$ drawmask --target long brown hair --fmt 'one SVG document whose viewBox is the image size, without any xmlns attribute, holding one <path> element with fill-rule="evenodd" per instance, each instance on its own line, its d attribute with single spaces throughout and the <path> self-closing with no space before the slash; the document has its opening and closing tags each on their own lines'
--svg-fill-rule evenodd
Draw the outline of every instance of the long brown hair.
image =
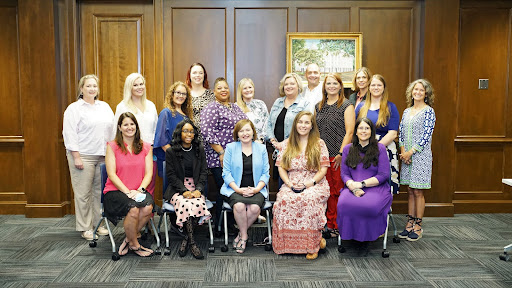
<svg viewBox="0 0 512 288">
<path fill-rule="evenodd" d="M 371 78 L 369 86 L 374 79 L 379 81 L 383 83 L 384 90 L 380 103 L 378 118 L 377 122 L 375 124 L 376 127 L 383 127 L 387 125 L 391 115 L 390 110 L 388 106 L 388 98 L 389 98 L 386 86 L 386 83 L 382 75 L 376 74 Z M 371 104 L 371 98 L 372 94 L 369 88 L 369 92 L 370 97 L 367 97 L 364 104 L 360 110 L 358 115 L 358 119 L 365 117 L 367 117 L 367 113 L 370 108 Z"/>
<path fill-rule="evenodd" d="M 322 100 L 319 102 L 318 107 L 319 112 L 325 104 L 326 106 L 327 100 L 326 81 L 328 77 L 334 78 L 340 85 L 340 89 L 338 93 L 339 94 L 337 102 L 337 108 L 341 107 L 345 99 L 345 97 L 343 93 L 344 88 L 343 83 L 341 78 L 338 74 L 332 73 L 330 73 L 325 76 L 323 83 L 322 90 Z"/>
<path fill-rule="evenodd" d="M 143 142 L 140 137 L 140 131 L 138 123 L 135 116 L 130 112 L 126 112 L 122 114 L 121 114 L 119 118 L 115 140 L 116 143 L 123 153 L 127 155 L 128 151 L 124 143 L 122 133 L 120 129 L 121 124 L 122 125 L 123 121 L 125 118 L 129 118 L 134 122 L 136 127 L 136 131 L 132 148 L 134 154 L 138 154 L 142 151 L 143 147 Z"/>
<path fill-rule="evenodd" d="M 173 117 L 176 115 L 176 108 L 173 99 L 174 93 L 179 86 L 181 86 L 185 88 L 187 93 L 185 101 L 182 105 L 182 110 L 188 118 L 192 119 L 193 121 L 193 112 L 190 88 L 184 83 L 180 81 L 178 81 L 171 85 L 165 97 L 165 107 L 169 108 Z"/>
<path fill-rule="evenodd" d="M 287 147 L 283 154 L 282 159 L 281 167 L 285 169 L 285 170 L 289 170 L 292 159 L 296 158 L 301 152 L 299 140 L 300 140 L 297 130 L 297 124 L 300 118 L 305 115 L 309 116 L 312 126 L 308 136 L 308 142 L 306 147 L 305 154 L 307 161 L 307 168 L 310 170 L 316 171 L 320 169 L 320 148 L 318 144 L 320 139 L 320 136 L 318 128 L 315 117 L 311 112 L 307 111 L 302 111 L 297 114 L 294 120 Z"/>
</svg>

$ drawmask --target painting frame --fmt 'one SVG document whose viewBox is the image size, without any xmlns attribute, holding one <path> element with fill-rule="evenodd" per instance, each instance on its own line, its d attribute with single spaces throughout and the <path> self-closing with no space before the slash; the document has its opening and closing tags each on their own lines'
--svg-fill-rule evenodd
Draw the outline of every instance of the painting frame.
<svg viewBox="0 0 512 288">
<path fill-rule="evenodd" d="M 352 81 L 355 71 L 362 67 L 362 48 L 363 34 L 360 32 L 288 32 L 286 36 L 286 69 L 287 73 L 295 72 L 302 78 L 304 83 L 308 83 L 305 77 L 305 68 L 308 64 L 313 63 L 319 64 L 321 75 L 320 81 L 323 81 L 324 77 L 327 73 L 338 73 L 342 78 L 344 88 L 349 88 L 354 89 Z M 344 46 L 344 49 L 339 48 Z M 352 60 L 352 65 L 349 64 Z"/>
</svg>

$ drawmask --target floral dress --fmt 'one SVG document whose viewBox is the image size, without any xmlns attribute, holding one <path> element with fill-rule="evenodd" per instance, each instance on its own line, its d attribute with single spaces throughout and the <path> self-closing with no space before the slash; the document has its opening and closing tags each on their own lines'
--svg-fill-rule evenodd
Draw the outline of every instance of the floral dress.
<svg viewBox="0 0 512 288">
<path fill-rule="evenodd" d="M 292 253 L 297 254 L 315 253 L 319 251 L 319 247 L 322 236 L 321 232 L 327 221 L 326 216 L 327 200 L 330 195 L 329 185 L 325 177 L 315 185 L 306 189 L 301 193 L 295 193 L 286 185 L 282 185 L 279 192 L 277 194 L 275 203 L 273 207 L 273 249 L 276 254 Z M 292 160 L 288 174 L 291 182 L 296 183 L 300 183 L 312 179 L 318 170 L 307 170 L 307 159 L 304 152 Z M 323 140 L 319 140 L 321 152 L 320 166 L 325 167 L 330 167 L 329 157 L 327 148 Z M 275 165 L 280 166 L 281 160 L 284 153 L 280 153 Z M 283 151 L 287 149 L 288 140 L 284 141 Z"/>
</svg>

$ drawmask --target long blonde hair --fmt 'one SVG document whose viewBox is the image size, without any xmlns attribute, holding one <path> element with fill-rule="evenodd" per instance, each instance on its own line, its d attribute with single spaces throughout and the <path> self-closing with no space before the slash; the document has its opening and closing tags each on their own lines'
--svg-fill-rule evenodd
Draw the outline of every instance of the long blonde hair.
<svg viewBox="0 0 512 288">
<path fill-rule="evenodd" d="M 300 118 L 305 115 L 309 115 L 312 126 L 308 136 L 308 142 L 306 147 L 305 154 L 307 161 L 307 169 L 311 170 L 316 171 L 320 169 L 320 149 L 319 144 L 320 136 L 318 128 L 315 117 L 311 112 L 307 111 L 302 111 L 297 114 L 294 120 L 287 147 L 283 154 L 282 159 L 281 167 L 286 170 L 290 170 L 291 161 L 295 158 L 301 153 L 300 144 L 299 142 L 300 138 L 297 131 L 297 124 Z"/>
<path fill-rule="evenodd" d="M 247 84 L 253 85 L 252 86 L 254 92 L 254 82 L 249 78 L 244 78 L 240 80 L 237 87 L 236 96 L 236 102 L 237 104 L 241 109 L 244 113 L 250 112 L 250 110 L 243 99 L 242 94 L 243 86 Z"/>
<path fill-rule="evenodd" d="M 165 102 L 164 104 L 166 108 L 169 108 L 173 117 L 176 115 L 176 108 L 173 99 L 174 93 L 179 86 L 181 86 L 185 88 L 187 93 L 185 102 L 182 105 L 182 110 L 189 119 L 193 120 L 193 110 L 191 102 L 192 102 L 191 97 L 190 88 L 184 83 L 180 81 L 178 81 L 173 84 L 170 87 L 165 97 Z"/>
<path fill-rule="evenodd" d="M 380 81 L 383 83 L 384 89 L 382 97 L 380 101 L 379 113 L 377 122 L 375 124 L 376 127 L 383 127 L 387 125 L 390 117 L 390 111 L 388 105 L 388 100 L 389 96 L 386 87 L 386 83 L 382 75 L 376 74 L 371 77 L 370 84 L 375 79 Z M 371 103 L 371 97 L 373 96 L 369 90 L 369 97 L 365 100 L 364 104 L 360 110 L 358 115 L 358 119 L 365 117 L 367 117 L 368 110 L 370 109 Z"/>
<path fill-rule="evenodd" d="M 132 113 L 136 114 L 137 112 L 137 108 L 133 103 L 132 98 L 131 100 L 132 94 L 133 83 L 138 79 L 141 78 L 145 86 L 146 83 L 145 78 L 139 73 L 130 73 L 132 74 L 128 75 L 125 81 L 123 93 L 123 101 Z M 147 97 L 146 96 L 146 89 L 144 89 L 144 90 L 141 103 L 143 108 L 143 110 L 145 110 Z"/>
</svg>

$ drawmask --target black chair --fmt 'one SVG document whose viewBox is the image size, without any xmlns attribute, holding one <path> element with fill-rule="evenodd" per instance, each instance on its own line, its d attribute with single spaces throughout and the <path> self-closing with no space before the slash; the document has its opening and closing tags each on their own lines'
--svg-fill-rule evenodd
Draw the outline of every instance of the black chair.
<svg viewBox="0 0 512 288">
<path fill-rule="evenodd" d="M 93 238 L 89 244 L 89 246 L 93 248 L 97 246 L 97 239 L 96 235 L 98 227 L 101 225 L 102 221 L 105 221 L 105 224 L 108 230 L 112 248 L 112 260 L 116 261 L 120 259 L 120 255 L 118 253 L 114 239 L 112 235 L 112 231 L 105 215 L 103 205 L 104 196 L 103 191 L 105 187 L 108 176 L 107 175 L 105 163 L 100 165 L 101 175 L 101 217 L 94 231 Z M 160 239 L 153 221 L 153 217 L 151 217 L 150 221 L 157 243 L 157 248 L 155 251 L 156 256 L 161 254 L 160 243 Z M 154 205 L 153 212 L 156 212 Z"/>
<path fill-rule="evenodd" d="M 158 232 L 160 232 L 160 228 L 163 219 L 164 225 L 166 241 L 166 244 L 164 252 L 164 255 L 170 255 L 169 232 L 167 217 L 170 213 L 175 214 L 175 210 L 174 206 L 164 199 L 163 198 L 161 216 L 158 225 Z M 208 222 L 209 235 L 210 241 L 208 250 L 210 254 L 215 252 L 213 233 L 211 222 L 211 219 L 209 219 Z M 164 160 L 163 165 L 163 193 L 164 195 L 168 185 L 168 181 L 166 175 L 166 163 Z M 213 207 L 213 203 L 207 199 L 205 200 L 207 209 L 209 210 Z"/>
</svg>

